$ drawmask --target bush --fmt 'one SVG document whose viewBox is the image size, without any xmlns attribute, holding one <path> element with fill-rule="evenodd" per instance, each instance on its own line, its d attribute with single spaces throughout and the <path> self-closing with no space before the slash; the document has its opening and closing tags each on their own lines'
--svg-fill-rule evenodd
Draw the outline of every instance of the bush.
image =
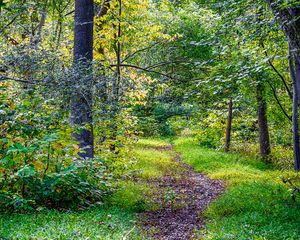
<svg viewBox="0 0 300 240">
<path fill-rule="evenodd" d="M 63 111 L 60 107 L 64 104 L 58 100 L 54 101 L 50 100 L 45 101 L 42 95 L 35 92 L 33 88 L 21 93 L 17 93 L 13 99 L 5 98 L 0 98 L 0 193 L 0 211 L 9 210 L 26 210 L 36 208 L 40 206 L 54 208 L 72 208 L 89 205 L 100 201 L 110 189 L 109 184 L 111 178 L 104 163 L 98 159 L 90 160 L 86 161 L 78 158 L 78 144 L 69 137 L 76 130 L 69 125 L 68 113 Z M 0 87 L 0 96 L 4 96 L 11 90 L 9 85 Z"/>
<path fill-rule="evenodd" d="M 204 119 L 201 123 L 201 129 L 197 131 L 196 130 L 197 141 L 198 139 L 200 145 L 203 146 L 210 148 L 217 148 L 223 145 L 223 139 L 225 127 L 225 123 L 223 122 L 221 118 L 218 117 L 216 113 L 212 112 L 210 113 L 209 113 L 208 117 Z"/>
<path fill-rule="evenodd" d="M 76 159 L 70 166 L 62 169 L 58 172 L 47 173 L 43 174 L 32 166 L 28 165 L 18 171 L 6 181 L 5 185 L 14 186 L 6 189 L 1 189 L 0 194 L 0 208 L 10 210 L 26 210 L 41 206 L 60 209 L 71 208 L 86 207 L 103 200 L 104 196 L 111 191 L 110 184 L 111 176 L 107 173 L 106 168 L 100 160 L 88 160 L 90 161 Z"/>
</svg>

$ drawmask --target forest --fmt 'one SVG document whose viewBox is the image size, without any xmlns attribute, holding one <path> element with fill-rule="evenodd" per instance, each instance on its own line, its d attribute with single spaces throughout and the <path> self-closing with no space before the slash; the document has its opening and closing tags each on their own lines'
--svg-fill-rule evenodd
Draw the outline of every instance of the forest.
<svg viewBox="0 0 300 240">
<path fill-rule="evenodd" d="M 299 117 L 300 95 L 300 1 L 296 0 L 30 0 L 0 0 L 0 239 L 101 239 L 105 240 L 148 239 L 175 240 L 195 239 L 246 240 L 300 240 L 300 142 Z"/>
</svg>

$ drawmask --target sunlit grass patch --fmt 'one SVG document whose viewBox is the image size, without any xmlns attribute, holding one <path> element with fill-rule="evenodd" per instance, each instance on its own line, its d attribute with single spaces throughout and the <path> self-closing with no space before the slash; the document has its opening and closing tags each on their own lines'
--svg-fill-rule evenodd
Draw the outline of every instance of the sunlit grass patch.
<svg viewBox="0 0 300 240">
<path fill-rule="evenodd" d="M 128 181 L 124 182 L 121 182 L 119 185 L 117 190 L 109 200 L 109 204 L 126 209 L 129 209 L 138 212 L 153 209 L 155 204 L 151 201 L 151 197 L 155 194 L 156 194 L 156 187 L 153 185 L 148 184 L 137 181 L 136 182 L 132 181 Z"/>
<path fill-rule="evenodd" d="M 143 147 L 146 148 L 155 148 L 164 146 L 169 145 L 169 142 L 162 139 L 156 138 L 142 138 L 137 142 L 136 146 L 139 146 L 143 148 Z"/>
<path fill-rule="evenodd" d="M 191 138 L 180 138 L 175 140 L 176 150 L 182 153 L 182 156 L 185 162 L 191 165 L 198 171 L 210 174 L 211 173 L 215 174 L 219 171 L 234 169 L 242 169 L 244 168 L 256 170 L 263 170 L 272 169 L 272 166 L 267 165 L 258 159 L 253 158 L 234 153 L 226 153 L 205 148 L 199 146 L 195 140 Z"/>
<path fill-rule="evenodd" d="M 178 173 L 181 169 L 180 164 L 174 160 L 176 153 L 172 151 L 171 147 L 169 143 L 163 140 L 151 139 L 141 139 L 137 144 L 133 152 L 134 156 L 137 160 L 137 165 L 136 163 L 135 169 L 139 171 L 140 169 L 140 173 L 138 176 L 142 179 L 147 180 L 161 177 L 167 174 L 174 174 Z"/>
<path fill-rule="evenodd" d="M 252 183 L 242 184 L 231 188 L 219 199 L 209 207 L 205 214 L 208 219 L 208 224 L 204 233 L 206 239 L 292 239 L 299 239 L 300 235 L 299 227 L 300 213 L 299 205 L 292 202 L 287 190 L 284 186 L 278 184 L 253 182 Z"/>
</svg>

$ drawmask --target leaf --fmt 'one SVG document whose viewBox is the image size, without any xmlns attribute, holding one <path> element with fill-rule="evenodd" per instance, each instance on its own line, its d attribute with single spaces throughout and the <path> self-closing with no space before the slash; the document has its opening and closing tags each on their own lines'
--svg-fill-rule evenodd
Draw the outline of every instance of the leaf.
<svg viewBox="0 0 300 240">
<path fill-rule="evenodd" d="M 62 148 L 62 144 L 60 143 L 58 143 L 54 145 L 54 148 L 57 150 L 61 150 Z"/>
<path fill-rule="evenodd" d="M 77 152 L 79 151 L 79 146 L 77 144 L 73 144 L 73 147 L 76 153 Z"/>
<path fill-rule="evenodd" d="M 13 101 L 11 101 L 9 107 L 9 108 L 11 111 L 15 109 L 15 105 Z"/>
</svg>

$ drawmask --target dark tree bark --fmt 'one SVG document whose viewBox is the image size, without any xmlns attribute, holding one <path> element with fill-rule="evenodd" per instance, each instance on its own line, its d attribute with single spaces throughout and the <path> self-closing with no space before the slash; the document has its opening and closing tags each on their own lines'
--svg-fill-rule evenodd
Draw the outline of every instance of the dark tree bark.
<svg viewBox="0 0 300 240">
<path fill-rule="evenodd" d="M 262 159 L 266 162 L 270 161 L 269 160 L 269 156 L 271 152 L 271 151 L 268 126 L 267 113 L 267 106 L 266 101 L 264 95 L 264 87 L 262 84 L 258 84 L 257 89 L 257 111 L 258 117 L 259 133 L 260 151 Z"/>
<path fill-rule="evenodd" d="M 94 154 L 94 142 L 92 122 L 92 85 L 91 66 L 91 62 L 93 59 L 93 48 L 94 4 L 93 0 L 75 0 L 75 17 L 74 40 L 74 65 L 80 77 L 76 80 L 75 84 L 79 83 L 80 85 L 76 87 L 72 95 L 71 104 L 71 122 L 81 128 L 79 132 L 74 134 L 74 136 L 79 143 L 79 147 L 80 151 L 79 156 L 86 158 L 93 158 Z"/>
<path fill-rule="evenodd" d="M 299 134 L 299 125 L 298 121 L 299 115 L 299 97 L 297 89 L 298 89 L 298 83 L 296 73 L 297 75 L 297 69 L 299 72 L 300 66 L 299 61 L 296 61 L 296 72 L 295 70 L 293 58 L 290 52 L 289 62 L 290 70 L 293 86 L 293 114 L 292 118 L 293 126 L 292 124 L 293 134 L 293 138 L 294 158 L 294 166 L 295 170 L 299 170 L 300 168 L 300 155 Z"/>
<path fill-rule="evenodd" d="M 290 6 L 283 5 L 285 2 L 281 0 L 267 0 L 283 30 L 287 38 L 289 45 L 289 50 L 290 54 L 289 58 L 290 72 L 292 77 L 293 83 L 293 114 L 292 118 L 293 122 L 293 135 L 294 157 L 294 167 L 296 171 L 300 171 L 300 156 L 299 135 L 298 118 L 298 114 L 300 91 L 300 4 L 294 4 Z"/>
<path fill-rule="evenodd" d="M 225 148 L 225 152 L 228 152 L 230 148 L 231 136 L 232 121 L 233 117 L 233 102 L 231 97 L 228 103 L 228 115 L 226 131 Z"/>
</svg>

